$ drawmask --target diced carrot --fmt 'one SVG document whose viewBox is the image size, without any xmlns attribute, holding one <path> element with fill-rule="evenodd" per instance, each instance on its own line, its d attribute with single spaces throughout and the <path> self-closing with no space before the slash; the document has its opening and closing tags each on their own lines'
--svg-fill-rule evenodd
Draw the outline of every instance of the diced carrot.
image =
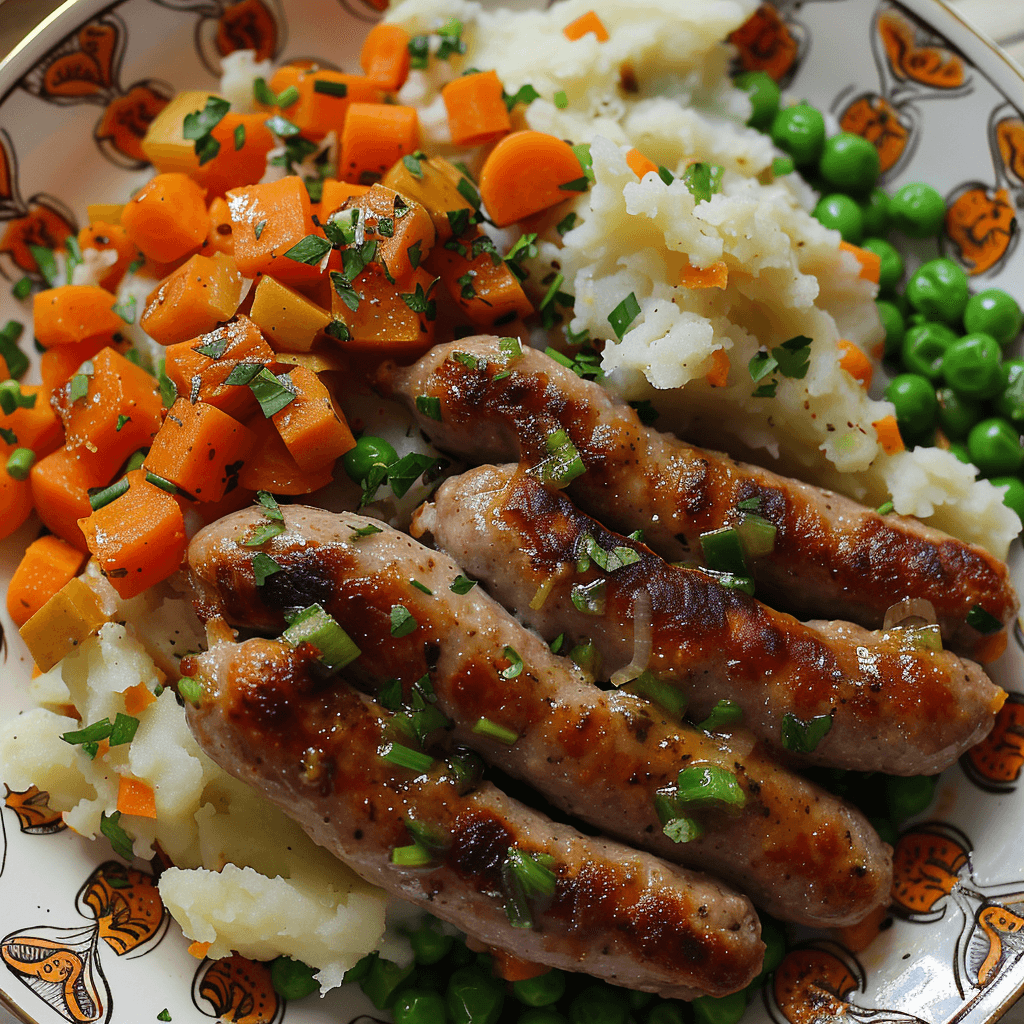
<svg viewBox="0 0 1024 1024">
<path fill-rule="evenodd" d="M 891 455 L 906 449 L 899 431 L 895 416 L 889 415 L 871 423 L 876 431 L 878 442 L 884 452 Z"/>
<path fill-rule="evenodd" d="M 332 131 L 341 134 L 352 104 L 361 103 L 378 106 L 383 98 L 380 87 L 368 78 L 317 67 L 299 71 L 293 83 L 299 94 L 298 98 L 291 106 L 282 109 L 283 115 L 299 128 L 304 137 L 319 141 Z M 279 79 L 276 73 L 271 85 L 276 91 Z"/>
<path fill-rule="evenodd" d="M 179 395 L 193 401 L 207 402 L 239 420 L 257 407 L 249 386 L 224 383 L 239 362 L 258 363 L 272 368 L 275 364 L 275 355 L 258 328 L 247 316 L 239 315 L 236 319 L 199 338 L 167 347 L 164 372 L 174 384 Z"/>
<path fill-rule="evenodd" d="M 860 264 L 860 271 L 859 276 L 876 284 L 880 282 L 881 258 L 875 253 L 842 240 L 838 247 L 854 256 Z"/>
<path fill-rule="evenodd" d="M 324 223 L 332 213 L 340 208 L 349 199 L 365 195 L 369 190 L 370 186 L 350 183 L 333 179 L 325 179 L 322 185 L 320 208 L 321 212 L 320 219 Z"/>
<path fill-rule="evenodd" d="M 84 536 L 78 526 L 79 519 L 90 514 L 89 489 L 106 485 L 112 480 L 106 469 L 107 457 L 83 448 L 72 450 L 61 447 L 33 465 L 30 473 L 31 499 L 43 524 L 56 535 L 83 551 L 87 550 Z"/>
<path fill-rule="evenodd" d="M 493 970 L 496 975 L 508 982 L 527 980 L 544 974 L 551 970 L 550 966 L 522 959 L 507 951 L 492 946 L 489 950 L 493 964 Z"/>
<path fill-rule="evenodd" d="M 679 284 L 683 287 L 692 289 L 715 288 L 721 289 L 726 287 L 728 280 L 728 267 L 724 261 L 718 260 L 704 268 L 698 268 L 691 265 L 684 266 L 680 271 Z"/>
<path fill-rule="evenodd" d="M 191 506 L 205 524 L 209 524 L 233 512 L 249 506 L 255 499 L 256 491 L 238 486 L 235 480 L 236 485 L 229 488 L 221 500 L 216 502 L 201 502 Z"/>
<path fill-rule="evenodd" d="M 255 491 L 264 490 L 272 493 L 291 495 L 306 494 L 320 489 L 332 481 L 333 461 L 325 461 L 312 471 L 303 470 L 291 455 L 273 423 L 258 412 L 246 424 L 254 434 L 253 455 L 242 467 L 238 478 L 240 486 Z"/>
<path fill-rule="evenodd" d="M 587 12 L 563 28 L 564 35 L 571 41 L 578 40 L 588 33 L 594 33 L 598 42 L 604 42 L 609 39 L 609 35 L 604 25 L 596 13 L 592 10 Z"/>
<path fill-rule="evenodd" d="M 475 146 L 488 144 L 511 131 L 511 123 L 508 110 L 505 103 L 503 85 L 494 70 L 461 75 L 443 87 L 441 93 L 447 112 L 450 134 L 454 144 L 460 146 Z"/>
<path fill-rule="evenodd" d="M 143 464 L 148 471 L 173 484 L 181 491 L 198 501 L 218 501 L 223 497 L 231 479 L 236 475 L 252 444 L 253 436 L 245 426 L 212 405 L 202 402 L 192 403 L 186 398 L 180 398 L 171 406 Z"/>
<path fill-rule="evenodd" d="M 729 372 L 731 367 L 730 357 L 724 348 L 714 349 L 711 355 L 712 366 L 706 375 L 706 379 L 711 387 L 723 387 L 727 385 Z"/>
<path fill-rule="evenodd" d="M 152 787 L 142 780 L 129 776 L 121 776 L 119 780 L 119 787 L 117 801 L 117 810 L 123 814 L 153 819 L 157 817 L 155 801 L 155 793 Z"/>
<path fill-rule="evenodd" d="M 471 211 L 473 207 L 465 195 L 458 190 L 459 183 L 465 177 L 454 165 L 440 157 L 420 158 L 410 159 L 411 167 L 403 160 L 397 161 L 386 173 L 381 183 L 409 199 L 417 201 L 428 211 L 434 224 L 437 240 L 441 242 L 446 241 L 453 235 L 448 213 L 463 210 Z"/>
<path fill-rule="evenodd" d="M 635 148 L 631 148 L 626 155 L 626 161 L 631 170 L 641 179 L 647 174 L 652 172 L 658 174 L 658 166 L 641 152 Z"/>
<path fill-rule="evenodd" d="M 416 109 L 408 106 L 373 103 L 353 102 L 349 106 L 341 137 L 341 157 L 339 163 L 339 176 L 347 181 L 368 184 L 379 180 L 390 167 L 405 155 L 413 153 L 419 147 L 419 127 Z"/>
<path fill-rule="evenodd" d="M 265 115 L 236 113 L 229 111 L 209 134 L 220 146 L 215 156 L 201 166 L 196 158 L 196 167 L 188 172 L 191 178 L 206 189 L 209 197 L 221 197 L 228 189 L 258 182 L 265 174 L 267 153 L 276 145 L 276 139 L 265 123 Z"/>
<path fill-rule="evenodd" d="M 376 261 L 382 261 L 392 276 L 401 284 L 426 257 L 435 242 L 435 229 L 430 215 L 422 205 L 381 184 L 375 184 L 362 195 L 344 202 L 342 209 L 359 209 L 365 239 L 377 241 Z"/>
<path fill-rule="evenodd" d="M 981 639 L 972 652 L 972 658 L 982 664 L 986 664 L 996 660 L 1006 651 L 1008 643 L 1008 632 L 1004 629 Z"/>
<path fill-rule="evenodd" d="M 312 472 L 355 447 L 355 440 L 342 412 L 338 408 L 331 395 L 316 374 L 302 367 L 295 367 L 287 374 L 296 392 L 296 399 L 272 417 L 273 422 L 291 455 L 302 470 Z"/>
<path fill-rule="evenodd" d="M 585 173 L 571 145 L 554 136 L 531 130 L 523 130 L 507 135 L 497 143 L 484 162 L 479 181 L 480 196 L 493 222 L 504 227 L 572 196 L 572 191 L 564 187 L 585 178 Z"/>
<path fill-rule="evenodd" d="M 206 240 L 204 244 L 204 254 L 219 252 L 233 257 L 234 249 L 233 227 L 227 202 L 222 196 L 218 196 L 209 204 L 209 228 Z"/>
<path fill-rule="evenodd" d="M 381 89 L 391 92 L 397 91 L 404 84 L 409 72 L 411 57 L 408 47 L 410 39 L 409 33 L 399 25 L 381 22 L 375 25 L 365 37 L 360 51 L 359 62 L 368 80 Z"/>
<path fill-rule="evenodd" d="M 188 953 L 198 960 L 203 960 L 212 946 L 212 942 L 206 942 L 194 941 L 188 947 Z"/>
<path fill-rule="evenodd" d="M 293 87 L 298 88 L 298 84 L 304 71 L 309 67 L 298 61 L 293 61 L 278 68 L 272 76 L 268 84 L 272 93 L 279 94 Z M 274 109 L 264 105 L 263 109 Z"/>
<path fill-rule="evenodd" d="M 126 689 L 123 693 L 125 705 L 125 713 L 131 716 L 136 717 L 151 704 L 157 700 L 156 696 L 150 688 L 144 683 L 140 682 Z"/>
<path fill-rule="evenodd" d="M 422 268 L 417 268 L 410 277 L 404 293 L 388 281 L 377 264 L 369 264 L 353 283 L 353 290 L 359 297 L 357 309 L 353 310 L 335 293 L 332 300 L 333 315 L 347 324 L 351 338 L 341 343 L 346 352 L 374 353 L 401 361 L 421 355 L 433 344 L 434 320 L 429 309 L 418 311 L 411 308 L 410 301 L 416 304 L 417 286 L 424 307 L 428 302 L 434 278 Z"/>
<path fill-rule="evenodd" d="M 55 535 L 45 535 L 29 544 L 10 581 L 7 591 L 7 608 L 12 620 L 19 628 L 71 579 L 77 575 L 85 560 L 85 554 Z"/>
<path fill-rule="evenodd" d="M 77 397 L 73 380 L 53 393 L 53 406 L 64 422 L 66 448 L 72 452 L 82 447 L 94 455 L 98 471 L 111 477 L 134 451 L 150 444 L 160 427 L 163 415 L 163 405 L 157 381 L 154 377 L 110 348 L 105 348 L 93 358 L 93 373 L 85 378 L 87 387 L 82 397 Z"/>
<path fill-rule="evenodd" d="M 35 337 L 44 348 L 75 345 L 99 336 L 107 337 L 124 329 L 125 321 L 115 310 L 118 301 L 114 295 L 102 288 L 90 285 L 62 285 L 36 293 L 33 302 L 33 324 Z"/>
<path fill-rule="evenodd" d="M 298 176 L 290 176 L 278 180 L 230 190 L 227 196 L 232 221 L 237 269 L 246 277 L 253 278 L 262 273 L 267 273 L 294 287 L 312 284 L 321 277 L 319 265 L 309 265 L 285 256 L 287 252 L 309 234 L 323 235 L 314 227 L 308 191 Z"/>
<path fill-rule="evenodd" d="M 0 412 L 0 427 L 13 432 L 16 439 L 16 446 L 30 448 L 35 454 L 37 459 L 44 457 L 61 446 L 64 439 L 63 424 L 50 404 L 49 397 L 41 386 L 21 384 L 22 395 L 35 397 L 35 403 L 30 407 L 18 407 L 10 414 Z"/>
<path fill-rule="evenodd" d="M 7 461 L 15 446 L 0 442 L 0 539 L 10 536 L 27 521 L 33 509 L 33 503 L 31 486 L 28 480 L 18 480 L 8 474 L 6 467 Z"/>
<path fill-rule="evenodd" d="M 149 294 L 140 321 L 141 328 L 161 345 L 169 345 L 185 341 L 213 330 L 218 324 L 229 321 L 236 313 L 241 298 L 242 278 L 232 257 L 221 254 L 209 257 L 196 254 L 164 280 Z"/>
<path fill-rule="evenodd" d="M 88 361 L 104 348 L 110 347 L 111 336 L 100 335 L 79 344 L 60 346 L 43 352 L 40 358 L 40 373 L 42 381 L 42 394 L 48 403 L 52 394 Z"/>
<path fill-rule="evenodd" d="M 305 296 L 268 276 L 263 276 L 257 286 L 249 316 L 269 340 L 275 351 L 308 352 L 312 347 L 317 337 L 333 320 L 331 313 Z"/>
<path fill-rule="evenodd" d="M 126 474 L 130 486 L 123 494 L 79 521 L 89 549 L 104 574 L 122 599 L 133 597 L 177 571 L 186 552 L 187 542 L 181 508 L 173 495 L 147 481 L 144 470 L 136 470 Z"/>
<path fill-rule="evenodd" d="M 128 237 L 126 231 L 119 222 L 93 221 L 87 226 L 81 229 L 78 234 L 79 247 L 84 251 L 90 249 L 101 252 L 114 251 L 117 255 L 117 260 L 99 279 L 99 285 L 109 291 L 115 291 L 132 261 L 138 257 L 138 251 Z"/>
<path fill-rule="evenodd" d="M 188 255 L 201 245 L 207 233 L 208 219 L 204 188 L 185 174 L 172 172 L 156 175 L 134 195 L 123 211 L 121 220 L 130 240 L 146 256 L 159 262 L 170 262 Z"/>
<path fill-rule="evenodd" d="M 866 949 L 882 931 L 882 926 L 889 913 L 889 907 L 882 906 L 876 908 L 858 923 L 837 929 L 841 941 L 844 947 L 854 953 L 859 953 Z"/>
<path fill-rule="evenodd" d="M 866 389 L 870 387 L 873 375 L 873 368 L 871 362 L 860 348 L 851 342 L 842 339 L 837 342 L 840 353 L 839 366 L 848 373 Z"/>
<path fill-rule="evenodd" d="M 461 251 L 443 246 L 435 246 L 426 262 L 426 268 L 441 278 L 442 283 L 453 299 L 475 326 L 488 329 L 504 325 L 533 311 L 533 306 L 525 294 L 519 281 L 503 260 L 493 261 L 491 253 L 477 250 L 474 256 L 474 242 L 483 236 L 478 231 L 475 236 L 465 236 L 459 239 Z"/>
</svg>

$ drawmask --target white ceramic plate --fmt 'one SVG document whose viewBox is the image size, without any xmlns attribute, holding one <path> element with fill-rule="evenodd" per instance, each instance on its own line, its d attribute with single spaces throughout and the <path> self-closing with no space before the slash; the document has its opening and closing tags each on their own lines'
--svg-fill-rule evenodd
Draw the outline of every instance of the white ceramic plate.
<svg viewBox="0 0 1024 1024">
<path fill-rule="evenodd" d="M 0 67 L 0 319 L 30 320 L 30 305 L 13 300 L 8 284 L 35 270 L 24 241 L 54 242 L 84 221 L 86 202 L 118 201 L 148 177 L 137 143 L 165 98 L 181 87 L 213 87 L 221 51 L 254 46 L 278 60 L 318 55 L 352 71 L 361 37 L 387 0 L 71 0 Z M 1024 988 L 1024 793 L 1020 778 L 1024 757 L 1023 641 L 1019 631 L 993 674 L 1012 693 L 991 739 L 944 775 L 927 820 L 909 826 L 897 846 L 897 900 L 891 926 L 858 955 L 825 935 L 794 951 L 747 1011 L 748 1024 L 819 1024 L 838 1019 L 978 1023 L 996 1020 Z M 963 263 L 979 288 L 996 283 L 1024 302 L 1024 251 L 1017 243 L 1016 210 L 1024 205 L 1024 78 L 936 0 L 781 0 L 743 49 L 745 60 L 769 68 L 785 85 L 880 145 L 887 187 L 924 179 L 948 196 L 952 207 L 941 251 Z M 286 1006 L 273 995 L 259 966 L 196 963 L 174 924 L 158 917 L 139 925 L 154 897 L 150 875 L 109 860 L 109 849 L 70 834 L 33 794 L 8 793 L 0 811 L 0 1000 L 18 1019 L 39 1024 L 154 1021 L 165 1008 L 176 1023 L 219 1017 L 248 1022 L 287 1018 L 297 1024 L 352 1021 L 371 1008 L 359 993 L 345 990 Z M 31 666 L 17 633 L 3 610 L 0 719 L 24 707 L 23 687 Z M 83 970 L 77 990 L 17 968 L 1 954 L 14 943 L 33 943 Z M 33 520 L 0 547 L 0 587 L 39 528 Z"/>
</svg>

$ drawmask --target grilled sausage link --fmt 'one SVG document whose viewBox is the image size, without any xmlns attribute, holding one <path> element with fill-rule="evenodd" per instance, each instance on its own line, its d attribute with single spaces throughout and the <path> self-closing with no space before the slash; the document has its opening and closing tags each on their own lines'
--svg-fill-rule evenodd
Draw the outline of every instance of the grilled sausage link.
<svg viewBox="0 0 1024 1024">
<path fill-rule="evenodd" d="M 223 642 L 187 662 L 186 670 L 202 682 L 199 706 L 187 705 L 188 722 L 202 748 L 227 771 L 257 788 L 298 822 L 313 840 L 350 864 L 365 879 L 450 921 L 484 943 L 543 964 L 592 974 L 621 985 L 685 999 L 704 994 L 719 996 L 743 988 L 759 971 L 763 952 L 759 925 L 750 902 L 709 879 L 611 841 L 586 837 L 525 807 L 486 782 L 466 793 L 459 774 L 442 759 L 425 769 L 401 767 L 386 756 L 396 740 L 409 742 L 391 714 L 340 679 L 324 680 L 311 645 L 254 639 L 238 644 Z M 525 863 L 544 879 L 540 893 L 524 886 L 514 866 Z M 394 863 L 393 851 L 409 847 L 423 863 Z"/>
<path fill-rule="evenodd" d="M 756 560 L 752 573 L 767 602 L 806 618 L 843 618 L 873 629 L 881 627 L 887 608 L 909 597 L 928 599 L 936 610 L 946 646 L 971 654 L 987 639 L 965 621 L 976 605 L 1005 626 L 1016 616 L 1017 602 L 1005 565 L 979 547 L 961 542 L 905 516 L 881 515 L 841 496 L 687 444 L 642 425 L 634 411 L 599 385 L 582 379 L 537 349 L 524 349 L 521 357 L 510 361 L 493 337 L 480 336 L 436 346 L 409 369 L 386 364 L 377 376 L 379 389 L 403 400 L 418 418 L 420 427 L 439 447 L 477 463 L 523 460 L 534 466 L 551 459 L 551 439 L 562 429 L 579 453 L 585 471 L 568 484 L 575 501 L 609 527 L 624 533 L 643 528 L 648 545 L 670 561 L 702 561 L 700 534 L 736 523 L 738 503 L 758 502 L 758 513 L 777 528 L 772 552 Z M 440 400 L 440 421 L 416 410 L 416 399 L 423 395 Z"/>
<path fill-rule="evenodd" d="M 715 737 L 668 721 L 661 708 L 624 691 L 605 694 L 583 678 L 572 663 L 555 655 L 478 587 L 458 594 L 460 569 L 450 558 L 368 518 L 292 505 L 283 508 L 285 530 L 261 547 L 280 568 L 257 586 L 253 568 L 254 548 L 244 546 L 265 521 L 255 508 L 232 514 L 195 535 L 188 552 L 201 614 L 280 633 L 287 612 L 318 602 L 342 625 L 363 653 L 347 670 L 360 685 L 376 693 L 399 679 L 406 695 L 425 676 L 436 695 L 436 707 L 453 722 L 453 739 L 474 749 L 509 774 L 529 782 L 557 807 L 593 824 L 608 834 L 688 867 L 711 867 L 779 918 L 820 926 L 852 923 L 888 900 L 891 867 L 889 851 L 858 812 L 769 760 L 743 730 Z M 705 834 L 688 842 L 675 842 L 663 830 L 657 809 L 675 794 L 679 770 L 694 767 L 734 781 L 738 795 L 733 803 L 710 801 L 689 814 Z"/>
<path fill-rule="evenodd" d="M 922 647 L 915 631 L 897 630 L 879 634 L 842 622 L 802 623 L 718 582 L 701 570 L 670 566 L 643 544 L 610 531 L 577 509 L 563 493 L 545 487 L 527 472 L 510 467 L 481 467 L 445 482 L 413 519 L 412 535 L 430 534 L 465 570 L 484 581 L 492 595 L 550 641 L 563 632 L 574 643 L 593 641 L 607 671 L 630 664 L 639 643 L 646 653 L 645 664 L 659 679 L 673 682 L 690 698 L 690 715 L 699 722 L 723 698 L 741 706 L 744 724 L 785 758 L 795 745 L 784 746 L 784 727 L 829 715 L 829 730 L 813 749 L 795 749 L 801 762 L 852 769 L 910 775 L 937 773 L 989 733 L 1006 694 L 976 665 L 949 652 Z M 591 589 L 599 587 L 600 601 L 594 608 L 584 600 Z M 636 619 L 643 619 L 642 637 L 635 630 Z"/>
</svg>

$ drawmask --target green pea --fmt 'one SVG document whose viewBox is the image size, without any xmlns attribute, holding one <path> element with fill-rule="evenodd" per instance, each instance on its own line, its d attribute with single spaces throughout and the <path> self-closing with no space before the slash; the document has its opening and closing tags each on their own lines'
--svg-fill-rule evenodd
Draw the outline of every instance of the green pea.
<svg viewBox="0 0 1024 1024">
<path fill-rule="evenodd" d="M 1003 418 L 990 418 L 981 421 L 972 428 L 968 435 L 967 446 L 971 461 L 985 477 L 1015 474 L 1019 470 L 1024 459 L 1024 452 L 1020 445 L 1020 436 L 1016 427 Z"/>
<path fill-rule="evenodd" d="M 903 317 L 896 305 L 886 300 L 875 300 L 880 320 L 885 333 L 884 354 L 886 358 L 895 358 L 901 352 L 906 330 Z"/>
<path fill-rule="evenodd" d="M 669 1000 L 661 1000 L 653 1007 L 649 1011 L 644 1019 L 644 1024 L 687 1024 L 687 1017 L 680 1003 Z"/>
<path fill-rule="evenodd" d="M 900 188 L 891 198 L 889 208 L 890 220 L 893 228 L 909 237 L 922 239 L 937 236 L 944 223 L 946 209 L 945 202 L 940 194 L 932 187 L 923 183 L 910 183 Z"/>
<path fill-rule="evenodd" d="M 907 819 L 922 812 L 929 806 L 933 799 L 936 785 L 936 776 L 887 776 L 885 781 L 886 797 L 890 816 L 898 826 Z"/>
<path fill-rule="evenodd" d="M 863 237 L 863 214 L 857 203 L 850 197 L 839 193 L 823 196 L 813 211 L 813 215 L 823 226 L 839 231 L 844 241 L 857 245 Z"/>
<path fill-rule="evenodd" d="M 882 292 L 890 291 L 898 285 L 905 273 L 905 265 L 902 257 L 896 248 L 884 239 L 875 237 L 869 237 L 860 242 L 863 248 L 876 254 L 880 259 L 879 287 Z"/>
<path fill-rule="evenodd" d="M 412 947 L 416 962 L 420 965 L 432 965 L 437 963 L 445 957 L 450 951 L 454 942 L 453 936 L 445 934 L 439 930 L 434 919 L 429 919 L 416 930 L 408 932 L 407 936 Z"/>
<path fill-rule="evenodd" d="M 890 217 L 889 213 L 890 197 L 883 189 L 875 188 L 861 204 L 864 222 L 865 235 L 873 237 L 882 237 L 888 233 L 890 226 Z"/>
<path fill-rule="evenodd" d="M 568 1015 L 570 1024 L 627 1024 L 630 1013 L 628 1000 L 623 990 L 604 984 L 594 984 L 584 988 L 572 999 Z"/>
<path fill-rule="evenodd" d="M 554 1003 L 564 994 L 566 986 L 565 973 L 557 969 L 552 969 L 543 974 L 527 979 L 513 982 L 513 993 L 518 1000 L 526 1005 L 535 1007 L 544 1006 Z"/>
<path fill-rule="evenodd" d="M 270 964 L 270 975 L 273 988 L 285 1000 L 295 1000 L 303 998 L 319 990 L 319 985 L 314 976 L 314 969 L 303 962 L 284 956 L 279 956 Z"/>
<path fill-rule="evenodd" d="M 560 1012 L 552 1007 L 539 1007 L 526 1009 L 516 1020 L 516 1024 L 568 1024 L 567 1018 Z"/>
<path fill-rule="evenodd" d="M 935 383 L 942 378 L 942 362 L 947 349 L 957 341 L 957 335 L 943 323 L 925 322 L 910 327 L 905 334 L 901 352 L 904 365 L 910 372 L 918 374 Z"/>
<path fill-rule="evenodd" d="M 1001 351 L 997 342 L 987 334 L 975 333 L 963 336 L 947 348 L 942 361 L 942 371 L 946 384 L 964 398 L 981 400 L 993 397 L 1002 390 Z"/>
<path fill-rule="evenodd" d="M 699 997 L 691 1002 L 695 1024 L 738 1024 L 746 1010 L 746 997 L 744 992 L 737 992 L 725 997 L 715 998 L 705 996 Z"/>
<path fill-rule="evenodd" d="M 990 477 L 990 483 L 997 487 L 1005 487 L 1002 502 L 1017 514 L 1024 521 L 1024 483 L 1019 477 L 1013 476 Z"/>
<path fill-rule="evenodd" d="M 363 435 L 357 440 L 356 445 L 342 456 L 342 465 L 349 477 L 358 483 L 366 479 L 375 464 L 391 465 L 398 458 L 395 449 L 384 439 L 369 435 Z"/>
<path fill-rule="evenodd" d="M 960 324 L 969 296 L 967 275 L 956 263 L 943 257 L 925 262 L 910 278 L 906 287 L 906 295 L 913 308 L 935 320 L 951 324 Z"/>
<path fill-rule="evenodd" d="M 360 987 L 378 1010 L 388 1008 L 394 1001 L 401 985 L 411 977 L 414 971 L 414 965 L 410 964 L 404 968 L 382 957 L 376 956 L 369 964 L 367 973 L 360 981 Z"/>
<path fill-rule="evenodd" d="M 885 397 L 894 404 L 898 424 L 901 434 L 910 435 L 921 435 L 933 427 L 938 411 L 938 403 L 934 388 L 927 378 L 914 374 L 901 374 L 892 379 L 885 391 Z"/>
<path fill-rule="evenodd" d="M 938 404 L 938 425 L 949 440 L 964 440 L 971 429 L 982 417 L 984 408 L 981 404 L 959 394 L 949 386 L 937 390 Z"/>
<path fill-rule="evenodd" d="M 446 1018 L 445 1001 L 438 992 L 422 989 L 411 988 L 403 991 L 396 1000 L 392 1008 L 395 1024 L 443 1024 Z"/>
<path fill-rule="evenodd" d="M 1014 359 L 1004 361 L 1001 367 L 1001 392 L 993 399 L 993 406 L 996 412 L 1002 416 L 1016 423 L 1024 422 L 1024 360 Z"/>
<path fill-rule="evenodd" d="M 737 76 L 733 81 L 736 86 L 747 93 L 751 103 L 751 114 L 746 123 L 763 131 L 771 124 L 778 110 L 781 95 L 779 87 L 768 73 L 761 71 L 748 71 Z"/>
<path fill-rule="evenodd" d="M 878 151 L 874 145 L 859 135 L 841 131 L 825 141 L 819 163 L 819 169 L 822 177 L 836 187 L 850 194 L 865 195 L 875 187 L 880 171 L 880 160 Z"/>
<path fill-rule="evenodd" d="M 973 465 L 972 460 L 966 445 L 959 442 L 954 442 L 949 445 L 949 451 L 961 462 L 969 465 Z"/>
<path fill-rule="evenodd" d="M 778 111 L 771 122 L 770 135 L 776 145 L 791 156 L 798 168 L 817 163 L 821 155 L 825 142 L 825 128 L 824 119 L 820 111 L 806 103 L 801 103 Z"/>
<path fill-rule="evenodd" d="M 451 1021 L 455 1024 L 495 1024 L 500 1017 L 504 1001 L 504 990 L 502 981 L 475 967 L 463 967 L 452 973 L 447 989 L 446 1001 Z"/>
<path fill-rule="evenodd" d="M 968 332 L 983 332 L 992 336 L 1002 346 L 1006 346 L 1019 334 L 1024 323 L 1024 314 L 1014 298 L 1001 289 L 992 288 L 973 295 L 969 298 L 964 314 L 964 324 Z"/>
</svg>

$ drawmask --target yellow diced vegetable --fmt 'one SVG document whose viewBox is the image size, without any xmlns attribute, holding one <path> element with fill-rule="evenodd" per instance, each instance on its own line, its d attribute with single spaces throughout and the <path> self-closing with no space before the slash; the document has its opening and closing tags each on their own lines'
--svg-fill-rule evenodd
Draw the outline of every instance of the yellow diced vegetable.
<svg viewBox="0 0 1024 1024">
<path fill-rule="evenodd" d="M 279 282 L 273 277 L 263 276 L 257 286 L 250 314 L 250 318 L 259 328 L 275 351 L 303 353 L 311 349 L 318 333 L 324 330 L 332 321 L 332 314 L 298 292 Z"/>
<path fill-rule="evenodd" d="M 97 632 L 108 619 L 95 592 L 80 576 L 68 582 L 35 613 L 19 631 L 39 669 L 44 672 L 49 670 L 85 640 Z"/>
<path fill-rule="evenodd" d="M 119 224 L 126 204 L 89 204 L 87 207 L 87 217 L 90 224 L 100 222 L 108 224 Z"/>
<path fill-rule="evenodd" d="M 179 93 L 157 116 L 151 123 L 140 146 L 147 158 L 160 173 L 173 172 L 190 173 L 196 166 L 195 143 L 183 138 L 184 116 L 203 110 L 209 98 L 218 94 L 200 90 L 190 90 Z"/>
<path fill-rule="evenodd" d="M 463 177 L 460 171 L 448 161 L 439 157 L 424 159 L 408 156 L 393 165 L 383 177 L 381 184 L 421 204 L 430 214 L 439 242 L 444 242 L 451 237 L 452 231 L 447 211 L 473 210 L 472 203 L 458 190 L 458 183 Z"/>
</svg>

